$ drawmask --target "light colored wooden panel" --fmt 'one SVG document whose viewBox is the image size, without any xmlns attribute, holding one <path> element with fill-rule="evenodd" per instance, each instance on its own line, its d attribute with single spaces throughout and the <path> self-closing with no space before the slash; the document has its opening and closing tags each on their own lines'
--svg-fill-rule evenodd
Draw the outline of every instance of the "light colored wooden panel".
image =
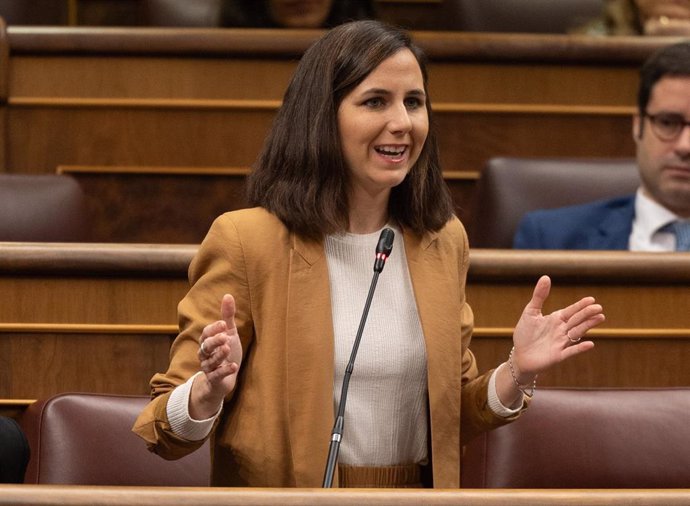
<svg viewBox="0 0 690 506">
<path fill-rule="evenodd" d="M 10 31 L 8 140 L 5 165 L 13 172 L 52 172 L 58 164 L 125 165 L 249 166 L 253 163 L 300 53 L 322 32 L 316 31 L 228 30 L 49 30 L 18 27 Z M 634 107 L 638 64 L 662 41 L 619 38 L 602 40 L 575 37 L 444 33 L 417 33 L 419 43 L 428 50 L 431 93 L 436 109 L 445 171 L 478 171 L 490 156 L 631 156 L 630 121 L 609 110 L 608 117 L 571 117 L 583 113 L 558 107 Z M 74 99 L 91 100 L 80 105 Z M 103 112 L 88 109 L 107 107 Z"/>
<path fill-rule="evenodd" d="M 107 58 L 64 56 L 56 55 L 52 57 L 38 56 L 13 56 L 10 83 L 13 98 L 50 97 L 125 98 L 156 98 L 281 100 L 296 65 L 295 61 L 237 59 L 129 58 L 111 56 Z M 429 63 L 430 93 L 434 102 L 505 103 L 539 103 L 593 105 L 634 105 L 637 85 L 637 70 L 635 66 L 621 67 L 609 66 L 507 63 L 443 62 L 433 61 Z"/>
<path fill-rule="evenodd" d="M 0 291 L 3 295 L 3 302 L 0 306 L 0 323 L 48 323 L 139 324 L 174 324 L 176 320 L 176 306 L 189 288 L 183 271 L 174 278 L 147 278 L 143 276 L 138 278 L 106 277 L 86 275 L 64 276 L 47 275 L 21 276 L 0 276 Z"/>
<path fill-rule="evenodd" d="M 148 382 L 153 374 L 167 369 L 169 347 L 174 334 L 151 334 L 73 333 L 2 331 L 0 335 L 0 398 L 33 399 L 44 398 L 61 392 L 72 391 L 146 395 L 149 391 Z"/>
<path fill-rule="evenodd" d="M 12 128 L 8 133 L 8 166 L 12 172 L 53 172 L 58 165 L 172 166 L 251 166 L 257 157 L 274 115 L 274 110 L 195 109 L 132 107 L 62 107 L 18 106 L 8 111 Z M 531 156 L 630 157 L 635 153 L 631 132 L 631 117 L 616 110 L 613 114 L 605 114 L 606 110 L 578 111 L 535 107 L 527 110 L 504 107 L 485 110 L 458 107 L 440 111 L 435 115 L 444 171 L 479 171 L 491 156 Z"/>
<path fill-rule="evenodd" d="M 429 64 L 429 83 L 432 102 L 507 103 L 522 103 L 526 104 L 545 103 L 560 105 L 608 105 L 633 106 L 636 102 L 638 74 L 637 65 L 620 66 L 610 65 L 604 66 L 550 63 L 518 62 L 435 62 Z"/>
<path fill-rule="evenodd" d="M 602 304 L 607 318 L 604 327 L 608 329 L 625 328 L 672 328 L 685 329 L 690 328 L 690 291 L 685 284 L 672 285 L 621 283 L 616 284 L 587 282 L 575 284 L 561 281 L 556 277 L 553 281 L 553 287 L 543 312 L 549 312 L 569 304 L 586 296 L 594 296 L 598 302 Z M 487 283 L 469 280 L 467 291 L 467 298 L 475 313 L 476 326 L 487 327 L 501 326 L 512 327 L 516 323 L 524 307 L 530 299 L 538 276 L 534 276 L 533 280 L 523 283 L 504 281 L 498 287 L 495 282 Z M 543 268 L 543 274 L 549 274 L 548 268 Z"/>
<path fill-rule="evenodd" d="M 539 384 L 557 386 L 678 386 L 690 384 L 690 370 L 685 366 L 690 360 L 690 266 L 690 255 L 617 252 L 533 252 L 502 250 L 472 250 L 466 298 L 474 310 L 476 331 L 472 345 L 483 371 L 504 361 L 510 348 L 510 334 L 532 292 L 539 274 L 546 273 L 553 277 L 553 289 L 544 311 L 548 312 L 567 305 L 583 296 L 594 295 L 604 307 L 607 323 L 591 333 L 596 345 L 593 351 L 545 374 Z M 37 342 L 37 334 L 46 334 L 53 349 L 68 335 L 68 350 L 74 351 L 89 335 L 106 347 L 108 339 L 129 344 L 126 351 L 165 360 L 159 348 L 151 349 L 151 334 L 141 327 L 173 336 L 176 321 L 175 306 L 187 291 L 186 267 L 195 250 L 194 246 L 108 245 L 22 245 L 0 244 L 0 292 L 6 295 L 6 303 L 0 306 L 0 330 L 19 333 L 11 352 L 23 353 Z M 70 354 L 62 354 L 61 359 L 70 361 Z"/>
<path fill-rule="evenodd" d="M 198 58 L 190 57 L 167 58 L 150 55 L 143 57 L 124 57 L 111 55 L 107 57 L 66 55 L 56 54 L 49 56 L 13 56 L 10 83 L 13 97 L 167 98 L 208 99 L 281 99 L 297 62 L 277 59 Z"/>
<path fill-rule="evenodd" d="M 235 112 L 195 110 L 99 109 L 61 109 L 21 108 L 10 111 L 12 129 L 8 132 L 9 142 L 8 165 L 13 172 L 53 172 L 60 165 L 231 166 L 249 166 L 255 161 L 272 118 L 272 113 Z"/>
<path fill-rule="evenodd" d="M 196 110 L 258 111 L 268 111 L 275 112 L 280 105 L 280 100 L 262 100 L 187 98 L 182 99 L 174 98 L 131 98 L 109 97 L 104 98 L 60 97 L 44 97 L 14 97 L 8 101 L 11 106 L 25 108 L 35 107 L 50 108 L 58 108 L 123 109 Z"/>
<path fill-rule="evenodd" d="M 592 158 L 603 157 L 622 158 L 634 156 L 634 143 L 631 131 L 632 120 L 630 116 L 615 114 L 611 115 L 561 114 L 533 114 L 521 112 L 476 112 L 439 113 L 435 116 L 443 168 L 450 170 L 481 171 L 489 158 L 499 156 L 534 157 L 573 157 Z"/>
<path fill-rule="evenodd" d="M 339 506 L 345 504 L 355 504 L 363 506 L 415 506 L 422 504 L 429 506 L 535 506 L 560 506 L 567 504 L 582 506 L 686 506 L 690 501 L 690 490 L 683 489 L 591 490 L 504 490 L 498 489 L 488 490 L 350 489 L 286 489 L 234 488 L 230 489 L 214 488 L 135 487 L 58 486 L 43 485 L 0 485 L 0 505 L 25 506 L 40 504 L 46 506 L 151 506 L 186 506 L 193 504 L 208 506 L 266 506 L 270 505 L 291 506 Z"/>
<path fill-rule="evenodd" d="M 643 388 L 687 386 L 690 382 L 690 370 L 686 366 L 690 356 L 690 330 L 678 334 L 666 333 L 662 329 L 657 333 L 653 332 L 646 338 L 631 332 L 631 337 L 607 338 L 595 332 L 590 335 L 595 344 L 594 349 L 557 366 L 538 377 L 538 386 L 581 387 L 638 387 Z M 512 346 L 511 337 L 492 337 L 480 332 L 473 339 L 471 348 L 477 359 L 481 373 L 493 368 L 505 361 Z"/>
</svg>

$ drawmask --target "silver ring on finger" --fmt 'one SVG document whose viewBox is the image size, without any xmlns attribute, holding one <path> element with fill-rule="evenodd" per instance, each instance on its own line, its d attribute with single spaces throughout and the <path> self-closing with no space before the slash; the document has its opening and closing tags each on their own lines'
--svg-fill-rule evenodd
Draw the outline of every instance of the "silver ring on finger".
<svg viewBox="0 0 690 506">
<path fill-rule="evenodd" d="M 569 341 L 573 344 L 580 342 L 580 341 L 582 338 L 580 337 L 576 339 L 573 339 L 570 335 L 568 331 L 566 334 L 566 335 Z"/>
<path fill-rule="evenodd" d="M 209 356 L 209 354 L 205 348 L 205 341 L 202 341 L 200 345 L 200 350 L 203 356 Z"/>
</svg>

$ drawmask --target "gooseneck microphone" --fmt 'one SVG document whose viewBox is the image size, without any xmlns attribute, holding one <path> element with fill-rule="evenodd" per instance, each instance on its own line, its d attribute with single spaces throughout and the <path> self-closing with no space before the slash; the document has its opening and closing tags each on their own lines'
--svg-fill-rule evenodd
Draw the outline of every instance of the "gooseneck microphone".
<svg viewBox="0 0 690 506">
<path fill-rule="evenodd" d="M 344 415 L 349 383 L 354 367 L 354 363 L 378 279 L 392 250 L 394 238 L 394 231 L 389 228 L 383 228 L 377 243 L 373 277 L 349 360 L 344 374 L 337 414 L 334 426 L 333 426 L 323 484 L 323 488 L 331 488 L 338 457 L 339 449 L 342 438 L 344 423 Z"/>
</svg>

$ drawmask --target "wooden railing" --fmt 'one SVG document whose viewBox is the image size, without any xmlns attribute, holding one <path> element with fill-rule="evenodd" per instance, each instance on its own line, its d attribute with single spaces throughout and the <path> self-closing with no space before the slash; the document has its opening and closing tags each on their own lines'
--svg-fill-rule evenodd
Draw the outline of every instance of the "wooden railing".
<svg viewBox="0 0 690 506">
<path fill-rule="evenodd" d="M 690 500 L 690 489 L 588 490 L 536 490 L 532 489 L 510 490 L 444 490 L 336 489 L 332 490 L 312 489 L 253 489 L 106 487 L 81 486 L 15 485 L 0 485 L 0 505 L 25 506 L 34 505 L 89 506 L 141 506 L 153 504 L 163 506 L 185 506 L 191 504 L 209 506 L 261 506 L 276 505 L 305 506 L 309 505 L 330 506 L 349 504 L 368 506 L 408 506 L 423 504 L 433 506 L 459 505 L 466 506 L 545 506 L 571 504 L 582 506 L 627 506 L 633 504 L 637 506 L 686 506 Z"/>
</svg>

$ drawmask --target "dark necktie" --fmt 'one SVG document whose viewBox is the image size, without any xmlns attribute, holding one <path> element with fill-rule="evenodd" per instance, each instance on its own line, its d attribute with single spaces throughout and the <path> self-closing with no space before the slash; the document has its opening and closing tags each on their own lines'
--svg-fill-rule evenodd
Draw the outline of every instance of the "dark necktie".
<svg viewBox="0 0 690 506">
<path fill-rule="evenodd" d="M 690 251 L 690 221 L 676 221 L 663 228 L 676 235 L 676 251 Z"/>
</svg>

